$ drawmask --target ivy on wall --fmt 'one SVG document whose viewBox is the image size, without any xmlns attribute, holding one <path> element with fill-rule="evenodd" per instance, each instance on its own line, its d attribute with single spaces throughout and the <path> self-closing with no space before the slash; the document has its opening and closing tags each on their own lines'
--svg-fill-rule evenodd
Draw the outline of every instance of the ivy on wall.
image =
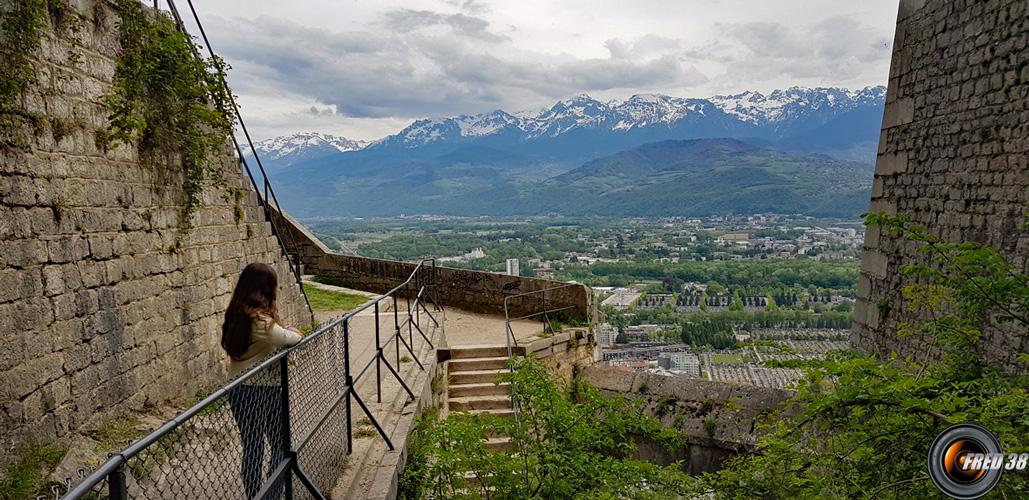
<svg viewBox="0 0 1029 500">
<path fill-rule="evenodd" d="M 116 0 L 115 5 L 120 17 L 119 36 L 122 52 L 118 58 L 112 90 L 103 98 L 110 110 L 109 140 L 135 145 L 143 160 L 154 164 L 178 160 L 184 172 L 183 189 L 185 197 L 181 214 L 179 238 L 190 229 L 192 216 L 201 205 L 201 193 L 206 183 L 225 187 L 225 182 L 212 159 L 221 152 L 227 134 L 231 132 L 232 122 L 229 118 L 230 96 L 221 81 L 225 65 L 220 59 L 206 59 L 200 56 L 190 36 L 181 32 L 168 15 L 145 8 L 138 0 Z"/>
<path fill-rule="evenodd" d="M 3 133 L 0 139 L 0 147 L 24 147 L 28 145 L 28 139 L 17 132 L 27 122 L 37 129 L 42 127 L 43 118 L 24 111 L 18 101 L 30 84 L 36 81 L 34 62 L 36 52 L 40 49 L 43 29 L 47 26 L 48 20 L 56 27 L 63 27 L 68 17 L 68 8 L 62 0 L 20 0 L 0 15 L 0 67 L 3 71 L 0 81 L 0 129 Z"/>
</svg>

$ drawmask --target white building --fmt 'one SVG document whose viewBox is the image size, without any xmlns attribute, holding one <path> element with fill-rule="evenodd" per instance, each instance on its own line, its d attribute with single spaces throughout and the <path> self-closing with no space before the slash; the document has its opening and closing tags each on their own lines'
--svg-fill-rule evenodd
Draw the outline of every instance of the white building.
<svg viewBox="0 0 1029 500">
<path fill-rule="evenodd" d="M 692 376 L 699 377 L 700 373 L 700 364 L 699 359 L 696 355 L 688 353 L 661 353 L 658 358 L 658 366 L 672 371 L 686 374 Z"/>
<path fill-rule="evenodd" d="M 599 326 L 597 338 L 598 342 L 601 346 L 609 346 L 615 344 L 618 333 L 616 329 L 609 324 L 605 323 Z"/>
<path fill-rule="evenodd" d="M 519 260 L 513 258 L 506 260 L 506 274 L 513 276 L 520 276 L 519 264 Z"/>
</svg>

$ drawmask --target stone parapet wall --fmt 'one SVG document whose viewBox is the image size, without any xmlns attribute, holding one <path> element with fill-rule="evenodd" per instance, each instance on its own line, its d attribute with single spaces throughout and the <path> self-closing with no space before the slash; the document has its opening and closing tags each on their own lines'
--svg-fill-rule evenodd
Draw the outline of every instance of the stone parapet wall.
<svg viewBox="0 0 1029 500">
<path fill-rule="evenodd" d="M 439 266 L 437 270 L 439 298 L 443 305 L 473 312 L 503 315 L 505 297 L 557 287 L 562 288 L 545 292 L 545 303 L 548 310 L 568 308 L 563 314 L 590 319 L 592 312 L 592 290 L 583 285 L 572 285 L 562 282 Z M 334 278 L 343 286 L 379 293 L 388 291 L 407 280 L 417 264 L 412 263 L 345 255 L 333 252 L 298 222 L 287 215 L 282 219 L 300 248 L 305 273 Z M 510 300 L 509 311 L 513 317 L 542 312 L 544 303 L 539 293 Z"/>
<path fill-rule="evenodd" d="M 903 214 L 948 242 L 973 241 L 994 246 L 1029 271 L 1029 231 L 1021 227 L 1029 212 L 1029 76 L 1029 3 L 1019 0 L 967 1 L 931 0 L 901 0 L 899 9 L 893 55 L 870 211 Z M 899 273 L 902 264 L 926 261 L 916 244 L 900 241 L 871 226 L 866 232 L 853 335 L 854 344 L 887 357 L 892 351 L 922 361 L 939 356 L 930 338 L 896 336 L 898 323 L 918 318 L 905 305 L 899 290 L 910 281 Z M 1029 333 L 1023 330 L 986 330 L 981 346 L 985 360 L 1009 370 L 1026 370 L 1015 359 L 1018 353 L 1029 352 Z"/>
<path fill-rule="evenodd" d="M 4 337 L 0 357 L 0 441 L 5 459 L 17 441 L 30 437 L 53 438 L 98 425 L 102 420 L 188 396 L 225 381 L 224 356 L 219 346 L 221 319 L 239 271 L 249 262 L 272 263 L 280 276 L 280 314 L 289 324 L 308 325 L 312 319 L 257 199 L 228 148 L 218 161 L 228 186 L 245 190 L 239 203 L 223 189 L 205 188 L 202 208 L 195 213 L 193 227 L 174 249 L 184 197 L 182 170 L 175 165 L 146 166 L 133 147 L 104 148 L 98 138 L 109 122 L 100 97 L 110 89 L 119 48 L 115 12 L 105 5 L 81 0 L 70 3 L 82 28 L 78 31 L 44 28 L 42 48 L 35 54 L 38 83 L 29 88 L 20 107 L 47 120 L 42 126 L 7 131 L 22 140 L 25 147 L 0 147 L 0 331 Z"/>
<path fill-rule="evenodd" d="M 539 360 L 556 374 L 567 381 L 571 381 L 578 371 L 590 366 L 601 359 L 600 348 L 594 335 L 586 328 L 566 328 L 550 337 L 539 339 L 525 345 L 518 346 L 513 349 L 513 354 L 517 356 L 529 356 Z"/>
<path fill-rule="evenodd" d="M 624 396 L 642 401 L 647 412 L 658 419 L 664 427 L 681 431 L 689 446 L 678 452 L 670 452 L 661 445 L 640 441 L 640 458 L 663 465 L 682 460 L 684 470 L 693 474 L 720 469 L 724 461 L 742 452 L 752 451 L 757 441 L 757 423 L 771 417 L 794 392 L 786 390 L 710 381 L 682 375 L 669 376 L 605 366 L 595 366 L 584 369 L 582 376 L 585 380 L 608 396 Z"/>
</svg>

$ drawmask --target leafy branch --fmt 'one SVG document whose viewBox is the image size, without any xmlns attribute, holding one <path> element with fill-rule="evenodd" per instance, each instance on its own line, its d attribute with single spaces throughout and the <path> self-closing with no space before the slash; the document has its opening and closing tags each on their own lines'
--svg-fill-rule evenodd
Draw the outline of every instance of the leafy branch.
<svg viewBox="0 0 1029 500">
<path fill-rule="evenodd" d="M 104 99 L 110 110 L 110 140 L 135 145 L 143 159 L 152 163 L 178 161 L 182 166 L 184 200 L 180 220 L 180 238 L 190 228 L 192 216 L 201 205 L 200 196 L 205 184 L 226 185 L 213 159 L 223 150 L 232 126 L 229 111 L 230 96 L 223 82 L 224 62 L 217 58 L 207 59 L 200 56 L 190 36 L 182 32 L 170 17 L 161 12 L 145 9 L 138 0 L 116 0 L 116 6 L 120 16 L 119 35 L 122 52 L 118 58 L 113 87 Z"/>
<path fill-rule="evenodd" d="M 976 422 L 995 433 L 1005 449 L 1018 450 L 1029 447 L 1029 421 L 1024 410 L 1029 406 L 1029 377 L 1024 373 L 1008 373 L 982 362 L 979 343 L 984 329 L 1006 325 L 1012 335 L 1026 335 L 1029 324 L 1025 320 L 1029 298 L 1029 280 L 996 249 L 975 243 L 945 243 L 902 216 L 869 214 L 865 223 L 883 226 L 888 234 L 921 244 L 926 262 L 901 266 L 901 272 L 916 279 L 900 290 L 912 312 L 920 313 L 919 320 L 900 324 L 900 333 L 922 332 L 934 339 L 943 355 L 941 362 L 916 364 L 893 357 L 884 360 L 858 353 L 837 353 L 806 367 L 805 376 L 782 419 L 768 424 L 759 445 L 760 453 L 735 459 L 728 468 L 704 478 L 718 497 L 874 497 L 892 489 L 893 497 L 941 497 L 925 476 L 925 459 L 929 444 L 945 426 L 958 422 Z M 997 486 L 999 496 L 1021 497 L 1029 490 L 1029 480 L 1023 475 L 1009 475 Z M 1016 358 L 1023 363 L 1029 359 L 1023 352 Z"/>
</svg>

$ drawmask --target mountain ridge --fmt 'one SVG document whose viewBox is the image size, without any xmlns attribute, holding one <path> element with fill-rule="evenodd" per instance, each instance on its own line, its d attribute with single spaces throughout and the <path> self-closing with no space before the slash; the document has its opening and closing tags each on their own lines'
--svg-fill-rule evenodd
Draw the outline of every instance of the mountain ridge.
<svg viewBox="0 0 1029 500">
<path fill-rule="evenodd" d="M 602 199 L 631 212 L 633 201 L 616 191 L 598 193 L 590 190 L 605 183 L 579 187 L 562 195 L 553 189 L 548 194 L 566 199 L 568 205 L 545 203 L 547 197 L 537 197 L 560 176 L 598 159 L 668 140 L 734 139 L 733 147 L 765 148 L 761 152 L 739 153 L 753 162 L 736 166 L 736 174 L 773 183 L 763 189 L 780 190 L 780 195 L 803 208 L 795 211 L 835 212 L 832 206 L 816 207 L 799 197 L 789 198 L 804 182 L 780 172 L 769 178 L 768 169 L 781 161 L 801 166 L 813 176 L 821 176 L 818 165 L 834 167 L 859 161 L 870 171 L 877 148 L 885 96 L 883 86 L 857 90 L 795 87 L 766 94 L 748 92 L 705 99 L 677 98 L 654 94 L 639 94 L 622 101 L 600 102 L 586 95 L 575 96 L 538 111 L 514 114 L 499 110 L 478 115 L 417 120 L 400 132 L 356 150 L 342 152 L 333 147 L 302 148 L 278 159 L 264 162 L 285 208 L 309 217 L 331 208 L 337 214 L 383 215 L 406 213 L 493 214 L 536 211 L 538 207 L 549 206 L 556 210 L 576 210 L 582 197 Z M 733 210 L 739 207 L 787 209 L 778 203 L 763 203 L 772 197 L 752 185 L 747 192 L 758 193 L 763 205 L 729 195 L 720 206 L 711 200 L 690 209 Z M 694 176 L 704 189 L 732 182 L 721 169 Z M 681 209 L 660 186 L 647 186 L 669 210 Z M 689 194 L 690 185 L 680 185 L 681 195 Z M 627 186 L 625 194 L 641 186 Z M 826 184 L 833 180 L 819 177 Z"/>
</svg>

